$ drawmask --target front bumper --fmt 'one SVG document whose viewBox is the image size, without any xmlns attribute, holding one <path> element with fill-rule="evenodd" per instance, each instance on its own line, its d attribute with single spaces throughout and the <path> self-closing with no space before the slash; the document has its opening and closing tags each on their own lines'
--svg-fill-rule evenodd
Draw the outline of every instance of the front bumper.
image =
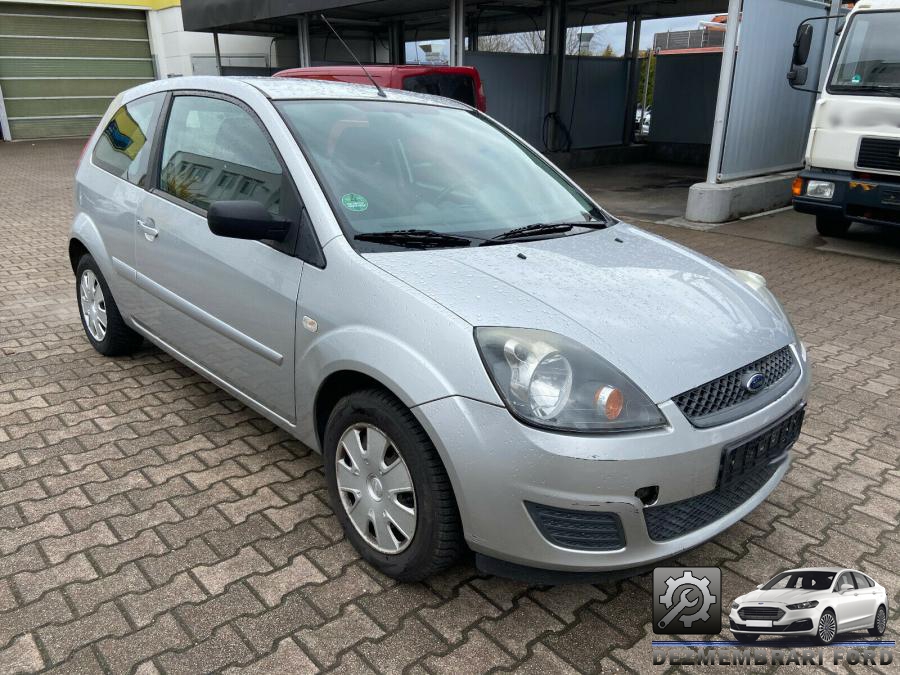
<svg viewBox="0 0 900 675">
<path fill-rule="evenodd" d="M 739 610 L 731 609 L 729 616 L 729 626 L 732 633 L 741 633 L 763 635 L 788 634 L 797 635 L 816 635 L 819 619 L 823 608 L 819 607 L 801 610 L 790 610 L 784 605 L 769 605 L 783 611 L 782 617 L 771 622 L 740 618 Z M 755 607 L 760 603 L 746 603 Z"/>
<path fill-rule="evenodd" d="M 848 171 L 826 171 L 810 169 L 800 173 L 800 177 L 804 180 L 803 187 L 804 195 L 793 198 L 793 206 L 797 212 L 834 218 L 841 218 L 864 223 L 892 226 L 900 226 L 900 177 L 879 176 L 872 178 L 861 178 Z M 820 180 L 834 183 L 835 189 L 831 199 L 824 199 L 805 196 L 806 186 L 809 180 Z"/>
<path fill-rule="evenodd" d="M 670 423 L 666 428 L 647 432 L 598 436 L 557 433 L 528 427 L 515 420 L 505 408 L 461 397 L 447 397 L 413 409 L 441 454 L 453 484 L 468 544 L 479 554 L 518 565 L 565 572 L 594 573 L 642 567 L 700 545 L 745 516 L 767 497 L 789 469 L 790 456 L 783 457 L 745 499 L 715 520 L 682 536 L 652 539 L 648 530 L 647 510 L 715 492 L 723 449 L 776 423 L 803 405 L 809 384 L 808 366 L 794 350 L 802 375 L 782 397 L 758 411 L 733 422 L 706 429 L 694 428 L 671 400 L 659 406 Z M 624 545 L 612 550 L 584 550 L 552 543 L 540 530 L 528 508 L 536 504 L 555 509 L 614 514 L 620 522 Z M 635 491 L 658 485 L 658 497 L 652 505 L 645 505 Z"/>
</svg>

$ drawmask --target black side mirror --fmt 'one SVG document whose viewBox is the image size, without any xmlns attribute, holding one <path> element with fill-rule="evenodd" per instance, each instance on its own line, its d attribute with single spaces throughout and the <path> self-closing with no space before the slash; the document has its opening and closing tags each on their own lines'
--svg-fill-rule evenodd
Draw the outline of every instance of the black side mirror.
<svg viewBox="0 0 900 675">
<path fill-rule="evenodd" d="M 287 236 L 290 224 L 288 221 L 277 219 L 260 203 L 252 200 L 242 200 L 238 201 L 217 201 L 210 205 L 207 214 L 208 225 L 212 233 L 218 236 L 250 240 L 264 240 L 283 241 Z"/>
<path fill-rule="evenodd" d="M 797 30 L 795 41 L 793 47 L 793 66 L 804 66 L 807 62 L 810 52 L 814 30 L 812 25 L 808 23 L 802 23 Z"/>
</svg>

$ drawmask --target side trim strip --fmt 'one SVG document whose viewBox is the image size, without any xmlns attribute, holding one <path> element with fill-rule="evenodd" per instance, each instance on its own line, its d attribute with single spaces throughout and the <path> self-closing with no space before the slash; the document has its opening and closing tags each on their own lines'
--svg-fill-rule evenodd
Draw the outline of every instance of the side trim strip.
<svg viewBox="0 0 900 675">
<path fill-rule="evenodd" d="M 180 311 L 209 328 L 269 361 L 280 366 L 283 362 L 283 355 L 243 333 L 150 279 L 136 270 L 136 282 L 138 286 L 170 306 Z"/>
</svg>

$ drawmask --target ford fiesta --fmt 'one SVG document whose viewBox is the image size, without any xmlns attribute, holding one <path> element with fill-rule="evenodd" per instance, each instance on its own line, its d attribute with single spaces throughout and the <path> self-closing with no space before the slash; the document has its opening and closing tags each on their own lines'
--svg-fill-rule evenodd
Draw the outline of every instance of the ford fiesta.
<svg viewBox="0 0 900 675">
<path fill-rule="evenodd" d="M 323 454 L 328 490 L 336 516 L 359 553 L 385 573 L 402 580 L 421 579 L 449 565 L 468 545 L 482 569 L 509 575 L 595 573 L 641 566 L 695 547 L 742 518 L 767 497 L 788 470 L 790 447 L 799 434 L 808 382 L 806 351 L 760 275 L 734 270 L 613 218 L 529 146 L 480 112 L 456 101 L 357 85 L 281 79 L 176 78 L 142 85 L 117 97 L 86 147 L 76 175 L 76 211 L 69 243 L 78 306 L 88 341 L 103 355 L 128 354 L 146 338 Z"/>
<path fill-rule="evenodd" d="M 819 644 L 831 644 L 840 633 L 855 630 L 867 630 L 871 636 L 882 636 L 886 629 L 888 602 L 886 590 L 869 576 L 857 571 L 838 568 L 809 568 L 785 571 L 751 592 L 738 598 L 731 604 L 730 627 L 738 642 L 751 643 L 764 634 L 813 636 Z"/>
</svg>

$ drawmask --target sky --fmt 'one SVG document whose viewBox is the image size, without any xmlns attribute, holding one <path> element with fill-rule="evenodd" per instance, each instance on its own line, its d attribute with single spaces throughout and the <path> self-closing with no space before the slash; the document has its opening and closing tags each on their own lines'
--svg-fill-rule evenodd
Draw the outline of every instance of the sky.
<svg viewBox="0 0 900 675">
<path fill-rule="evenodd" d="M 710 20 L 714 14 L 663 19 L 646 20 L 642 22 L 640 45 L 641 49 L 646 49 L 652 46 L 654 34 L 659 32 L 697 29 L 701 21 Z M 626 31 L 626 23 L 600 25 L 592 42 L 592 50 L 598 53 L 603 51 L 607 44 L 611 44 L 615 52 L 621 55 L 624 51 Z M 408 42 L 406 52 L 407 62 L 416 62 L 417 58 L 415 45 Z M 440 47 L 445 57 L 448 49 L 447 40 L 440 40 L 429 43 Z M 418 58 L 424 61 L 424 55 L 419 52 Z M 588 31 L 594 27 L 587 27 Z"/>
</svg>

